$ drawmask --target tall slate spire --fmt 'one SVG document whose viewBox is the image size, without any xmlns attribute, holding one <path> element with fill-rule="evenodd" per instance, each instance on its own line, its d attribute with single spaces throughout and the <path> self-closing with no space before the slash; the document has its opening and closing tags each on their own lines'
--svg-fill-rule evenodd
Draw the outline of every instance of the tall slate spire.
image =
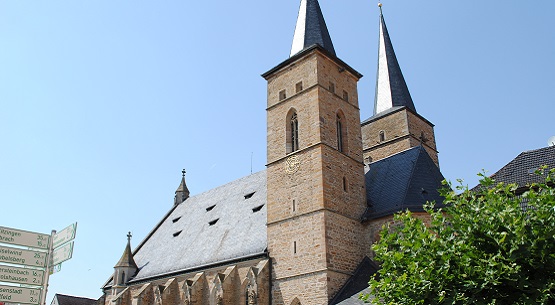
<svg viewBox="0 0 555 305">
<path fill-rule="evenodd" d="M 333 55 L 336 55 L 331 38 L 324 20 L 322 12 L 319 5 L 318 0 L 301 0 L 301 3 L 299 12 L 292 46 L 290 56 L 294 55 L 315 44 L 317 44 Z"/>
<path fill-rule="evenodd" d="M 381 9 L 380 3 L 380 22 L 379 49 L 378 66 L 376 88 L 374 115 L 384 111 L 393 107 L 404 106 L 413 111 L 416 112 L 411 96 L 402 73 L 393 48 Z"/>
</svg>

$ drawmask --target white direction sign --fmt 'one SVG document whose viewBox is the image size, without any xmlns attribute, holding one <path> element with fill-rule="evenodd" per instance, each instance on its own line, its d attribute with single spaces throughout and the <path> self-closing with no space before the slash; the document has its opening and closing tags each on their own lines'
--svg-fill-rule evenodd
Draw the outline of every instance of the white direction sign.
<svg viewBox="0 0 555 305">
<path fill-rule="evenodd" d="M 22 288 L 23 287 L 6 286 L 0 285 L 0 302 L 18 303 L 27 304 L 31 304 L 40 305 L 40 297 L 41 291 L 40 289 Z"/>
<path fill-rule="evenodd" d="M 69 241 L 74 239 L 76 233 L 77 223 L 74 223 L 60 231 L 55 234 L 53 238 L 53 247 L 54 249 Z"/>
<path fill-rule="evenodd" d="M 53 255 L 53 265 L 56 265 L 60 263 L 68 260 L 72 258 L 73 248 L 74 242 L 70 242 L 54 250 Z"/>
<path fill-rule="evenodd" d="M 39 286 L 43 284 L 44 271 L 35 269 L 24 268 L 20 268 L 11 266 L 0 265 L 0 282 L 6 282 L 22 284 L 33 285 Z"/>
<path fill-rule="evenodd" d="M 40 267 L 46 267 L 46 261 L 47 253 L 45 252 L 33 251 L 14 248 L 4 247 L 0 247 L 0 262 L 22 265 Z"/>
<path fill-rule="evenodd" d="M 58 264 L 53 266 L 50 271 L 50 275 L 52 275 L 53 274 L 61 271 L 62 265 L 61 263 Z"/>
<path fill-rule="evenodd" d="M 48 249 L 49 238 L 50 236 L 46 234 L 38 233 L 15 229 L 4 227 L 0 227 L 0 243 L 3 243 L 30 247 L 42 249 Z"/>
</svg>

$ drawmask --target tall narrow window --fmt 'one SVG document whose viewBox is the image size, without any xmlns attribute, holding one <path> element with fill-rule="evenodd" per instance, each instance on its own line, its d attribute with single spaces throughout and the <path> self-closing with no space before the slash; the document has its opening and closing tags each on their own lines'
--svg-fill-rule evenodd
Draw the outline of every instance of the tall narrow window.
<svg viewBox="0 0 555 305">
<path fill-rule="evenodd" d="M 297 151 L 299 149 L 298 134 L 298 121 L 297 114 L 293 113 L 290 120 L 290 129 L 291 135 L 290 133 L 291 141 L 291 152 Z"/>
<path fill-rule="evenodd" d="M 298 93 L 303 90 L 303 85 L 302 80 L 300 83 L 299 81 L 296 85 L 296 93 Z"/>
<path fill-rule="evenodd" d="M 125 284 L 125 273 L 126 272 L 122 271 L 120 282 L 120 284 Z"/>
<path fill-rule="evenodd" d="M 337 147 L 340 152 L 343 152 L 343 129 L 341 117 L 338 115 L 336 116 L 337 142 Z"/>
<path fill-rule="evenodd" d="M 380 131 L 379 136 L 379 140 L 380 142 L 384 142 L 385 140 L 385 133 L 382 129 L 382 131 Z"/>
<path fill-rule="evenodd" d="M 332 91 L 330 92 L 335 93 L 335 84 L 332 82 L 330 82 L 329 85 L 329 91 Z"/>
<path fill-rule="evenodd" d="M 285 99 L 286 99 L 287 95 L 286 94 L 286 90 L 284 89 L 285 90 L 281 90 L 279 93 L 279 100 L 281 101 Z"/>
<path fill-rule="evenodd" d="M 344 90 L 343 93 L 343 99 L 348 102 L 349 100 L 349 96 L 348 92 Z"/>
</svg>

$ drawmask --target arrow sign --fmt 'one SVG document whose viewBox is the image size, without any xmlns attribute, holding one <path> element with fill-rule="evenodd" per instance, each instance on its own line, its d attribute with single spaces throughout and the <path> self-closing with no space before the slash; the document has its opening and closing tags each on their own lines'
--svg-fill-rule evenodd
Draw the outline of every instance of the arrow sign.
<svg viewBox="0 0 555 305">
<path fill-rule="evenodd" d="M 35 269 L 27 269 L 15 267 L 10 266 L 0 265 L 0 281 L 5 282 L 16 283 L 21 284 L 34 285 L 38 286 L 43 285 L 44 271 Z"/>
<path fill-rule="evenodd" d="M 72 258 L 73 248 L 74 242 L 70 242 L 54 250 L 53 255 L 53 265 L 56 265 L 60 263 L 68 260 Z"/>
<path fill-rule="evenodd" d="M 51 268 L 50 273 L 51 276 L 53 274 L 61 271 L 62 264 L 61 263 L 56 265 L 55 265 Z"/>
<path fill-rule="evenodd" d="M 30 247 L 42 249 L 47 249 L 49 241 L 50 236 L 45 234 L 32 232 L 21 230 L 4 227 L 0 227 L 0 243 L 3 243 L 17 245 Z"/>
<path fill-rule="evenodd" d="M 46 258 L 47 254 L 46 252 L 33 251 L 14 248 L 4 247 L 0 247 L 0 262 L 29 266 L 40 267 L 45 267 Z"/>
<path fill-rule="evenodd" d="M 54 235 L 53 240 L 53 247 L 54 249 L 69 241 L 74 239 L 76 233 L 77 223 L 74 223 Z"/>
<path fill-rule="evenodd" d="M 4 286 L 0 285 L 0 302 L 20 303 L 27 304 L 31 304 L 40 305 L 40 297 L 41 289 L 35 289 L 25 288 L 10 286 Z"/>
</svg>

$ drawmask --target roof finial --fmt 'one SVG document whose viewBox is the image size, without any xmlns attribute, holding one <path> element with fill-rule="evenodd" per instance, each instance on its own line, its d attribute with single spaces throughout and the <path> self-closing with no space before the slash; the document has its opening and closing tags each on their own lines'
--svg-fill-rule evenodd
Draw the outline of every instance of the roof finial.
<svg viewBox="0 0 555 305">
<path fill-rule="evenodd" d="M 182 171 L 182 176 L 184 179 L 186 172 L 186 171 L 184 168 Z"/>
<path fill-rule="evenodd" d="M 133 234 L 129 231 L 127 235 L 128 241 L 129 242 L 130 242 L 132 235 Z"/>
<path fill-rule="evenodd" d="M 380 14 L 382 14 L 382 4 L 380 0 L 378 3 L 378 6 L 380 10 Z"/>
</svg>

